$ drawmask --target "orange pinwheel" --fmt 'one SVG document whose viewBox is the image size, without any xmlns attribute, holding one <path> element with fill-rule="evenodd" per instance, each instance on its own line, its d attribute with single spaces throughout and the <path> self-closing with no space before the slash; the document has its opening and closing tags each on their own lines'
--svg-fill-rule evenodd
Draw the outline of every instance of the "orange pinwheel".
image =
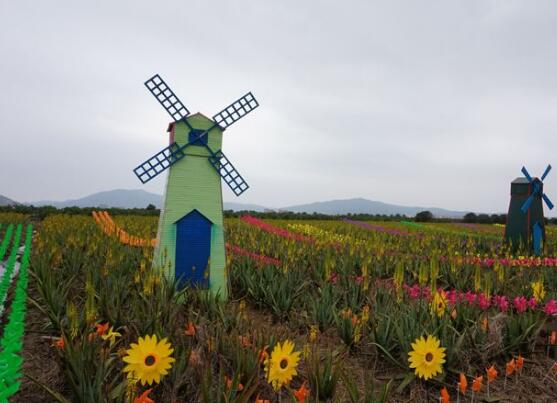
<svg viewBox="0 0 557 403">
<path fill-rule="evenodd" d="M 156 403 L 148 396 L 152 389 L 152 388 L 145 390 L 141 395 L 135 398 L 134 399 L 134 403 Z"/>
<path fill-rule="evenodd" d="M 109 326 L 109 322 L 106 322 L 104 325 L 99 323 L 95 325 L 97 335 L 100 336 L 104 335 L 108 330 Z"/>
<path fill-rule="evenodd" d="M 516 363 L 514 359 L 511 359 L 510 361 L 506 363 L 506 370 L 505 375 L 508 377 L 512 376 L 516 368 Z"/>
<path fill-rule="evenodd" d="M 63 350 L 65 346 L 65 342 L 63 337 L 61 337 L 50 345 L 58 349 Z"/>
<path fill-rule="evenodd" d="M 269 346 L 266 345 L 260 352 L 259 355 L 259 364 L 262 364 L 269 356 L 268 351 L 267 351 Z"/>
<path fill-rule="evenodd" d="M 303 381 L 305 382 L 301 385 L 299 389 L 294 392 L 294 396 L 296 397 L 297 403 L 305 403 L 306 399 L 310 396 L 310 392 L 308 388 L 306 386 L 307 381 Z"/>
<path fill-rule="evenodd" d="M 519 355 L 516 359 L 516 369 L 519 371 L 521 371 L 523 367 L 524 363 L 524 359 L 519 353 Z"/>
<path fill-rule="evenodd" d="M 446 387 L 443 387 L 441 390 L 441 402 L 444 403 L 450 403 L 450 396 Z"/>
<path fill-rule="evenodd" d="M 497 378 L 498 374 L 498 373 L 494 365 L 493 364 L 490 368 L 486 369 L 488 383 L 490 383 Z"/>
<path fill-rule="evenodd" d="M 225 375 L 226 388 L 231 389 L 233 385 L 233 380 L 229 378 L 229 377 Z M 237 389 L 238 391 L 242 391 L 244 387 L 243 384 L 239 383 L 238 384 Z"/>
<path fill-rule="evenodd" d="M 460 390 L 460 391 L 464 396 L 466 393 L 466 392 L 468 385 L 466 376 L 462 373 L 460 373 L 460 381 L 458 382 L 458 386 Z"/>
<path fill-rule="evenodd" d="M 191 337 L 195 336 L 196 332 L 195 326 L 194 326 L 192 322 L 188 322 L 188 324 L 186 330 L 185 329 L 184 334 L 187 336 L 191 336 Z"/>
<path fill-rule="evenodd" d="M 472 391 L 476 393 L 480 391 L 482 386 L 483 380 L 483 376 L 479 376 L 475 378 L 474 378 L 472 386 Z"/>
</svg>

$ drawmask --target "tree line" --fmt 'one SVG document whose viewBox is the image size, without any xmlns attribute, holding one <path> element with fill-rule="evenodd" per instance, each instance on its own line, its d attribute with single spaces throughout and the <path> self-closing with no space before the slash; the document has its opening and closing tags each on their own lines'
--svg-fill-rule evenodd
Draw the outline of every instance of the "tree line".
<svg viewBox="0 0 557 403">
<path fill-rule="evenodd" d="M 339 220 L 345 218 L 363 221 L 405 221 L 428 222 L 456 222 L 486 224 L 506 224 L 507 214 L 478 214 L 471 212 L 466 214 L 461 218 L 450 218 L 436 217 L 429 211 L 421 211 L 413 217 L 399 214 L 390 215 L 378 214 L 342 214 L 332 215 L 316 213 L 281 211 L 266 211 L 262 212 L 246 210 L 242 211 L 224 210 L 224 216 L 228 218 L 237 218 L 248 214 L 258 218 L 267 219 L 300 220 Z M 124 215 L 158 216 L 161 212 L 152 203 L 144 208 L 113 208 L 73 207 L 57 208 L 53 206 L 43 206 L 37 207 L 30 205 L 19 205 L 0 206 L 0 212 L 15 212 L 30 215 L 32 220 L 39 221 L 52 214 L 87 215 L 91 215 L 92 211 L 107 210 L 111 216 Z M 557 224 L 557 218 L 546 218 L 546 223 Z"/>
</svg>

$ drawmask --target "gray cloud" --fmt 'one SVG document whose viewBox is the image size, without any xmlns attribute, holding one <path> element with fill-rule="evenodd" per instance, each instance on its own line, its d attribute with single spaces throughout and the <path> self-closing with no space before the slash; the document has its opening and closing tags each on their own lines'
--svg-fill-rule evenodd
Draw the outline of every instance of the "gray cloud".
<svg viewBox="0 0 557 403">
<path fill-rule="evenodd" d="M 557 6 L 552 1 L 468 1 L 311 2 L 279 1 L 97 2 L 86 5 L 75 2 L 20 2 L 3 2 L 0 6 L 0 74 L 3 78 L 0 97 L 0 193 L 18 200 L 65 199 L 114 188 L 141 188 L 131 169 L 167 144 L 167 115 L 141 85 L 152 74 L 159 71 L 190 109 L 211 115 L 250 89 L 261 102 L 261 108 L 225 132 L 224 150 L 252 186 L 238 201 L 278 206 L 334 198 L 359 196 L 389 202 L 491 212 L 507 210 L 510 183 L 524 163 L 534 175 L 542 172 L 546 164 L 554 162 L 557 91 Z M 545 190 L 557 200 L 556 171 L 549 176 Z M 161 177 L 143 188 L 162 193 L 164 181 Z M 227 201 L 235 198 L 229 190 L 224 193 Z"/>
</svg>

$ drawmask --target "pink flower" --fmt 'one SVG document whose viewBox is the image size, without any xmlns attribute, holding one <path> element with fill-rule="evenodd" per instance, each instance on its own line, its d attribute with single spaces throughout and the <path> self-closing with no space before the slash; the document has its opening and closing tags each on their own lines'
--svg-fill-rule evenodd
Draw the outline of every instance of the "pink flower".
<svg viewBox="0 0 557 403">
<path fill-rule="evenodd" d="M 464 296 L 464 297 L 466 301 L 469 305 L 473 305 L 476 301 L 477 297 L 477 295 L 471 291 L 467 291 Z"/>
<path fill-rule="evenodd" d="M 450 305 L 455 305 L 457 304 L 458 294 L 456 290 L 451 290 L 446 292 L 446 297 Z"/>
<path fill-rule="evenodd" d="M 410 287 L 407 286 L 407 289 L 406 289 L 410 298 L 414 299 L 418 299 L 420 295 L 420 289 L 419 285 L 415 284 L 414 286 Z"/>
<path fill-rule="evenodd" d="M 557 313 L 557 303 L 554 299 L 550 299 L 545 305 L 543 309 L 544 312 L 548 315 L 553 315 Z"/>
<path fill-rule="evenodd" d="M 422 291 L 422 297 L 429 300 L 431 296 L 431 291 L 429 287 L 424 287 Z"/>
<path fill-rule="evenodd" d="M 527 301 L 525 297 L 521 296 L 522 297 L 515 297 L 513 302 L 514 306 L 518 313 L 523 313 L 525 310 L 526 312 L 528 302 Z"/>
<path fill-rule="evenodd" d="M 496 303 L 499 307 L 500 310 L 504 312 L 509 308 L 509 303 L 506 297 L 504 296 L 498 296 L 496 302 Z"/>
<path fill-rule="evenodd" d="M 537 305 L 537 302 L 535 298 L 533 297 L 531 297 L 528 301 L 528 305 L 530 309 L 535 309 Z"/>
<path fill-rule="evenodd" d="M 477 295 L 477 301 L 479 306 L 482 310 L 486 310 L 490 307 L 491 303 L 490 299 L 486 297 L 485 296 L 485 295 L 481 293 Z"/>
<path fill-rule="evenodd" d="M 363 281 L 363 276 L 356 276 L 355 279 L 356 284 L 358 284 L 358 285 L 362 283 Z"/>
<path fill-rule="evenodd" d="M 335 272 L 334 272 L 331 274 L 330 281 L 334 286 L 337 283 L 338 279 L 338 274 Z"/>
</svg>

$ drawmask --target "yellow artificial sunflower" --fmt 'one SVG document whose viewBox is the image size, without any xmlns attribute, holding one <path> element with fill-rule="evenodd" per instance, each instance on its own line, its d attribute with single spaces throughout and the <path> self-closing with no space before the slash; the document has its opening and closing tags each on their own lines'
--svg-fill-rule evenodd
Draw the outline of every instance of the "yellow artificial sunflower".
<svg viewBox="0 0 557 403">
<path fill-rule="evenodd" d="M 157 338 L 155 334 L 154 336 L 145 336 L 145 338 L 139 337 L 138 343 L 131 343 L 131 348 L 125 352 L 128 354 L 122 360 L 128 364 L 123 370 L 130 376 L 140 381 L 142 385 L 155 383 L 159 383 L 162 376 L 166 375 L 175 359 L 170 356 L 173 350 L 165 337 L 157 343 Z"/>
<path fill-rule="evenodd" d="M 438 317 L 442 317 L 444 314 L 446 310 L 447 306 L 446 293 L 443 291 L 439 292 L 435 292 L 435 293 L 432 300 L 430 304 L 430 310 L 432 314 L 436 314 Z"/>
<path fill-rule="evenodd" d="M 296 369 L 300 358 L 300 352 L 294 352 L 294 343 L 286 339 L 283 344 L 277 343 L 272 352 L 270 357 L 265 360 L 265 370 L 268 382 L 272 385 L 277 392 L 283 385 L 288 384 L 297 373 Z"/>
<path fill-rule="evenodd" d="M 445 363 L 445 348 L 440 347 L 440 341 L 434 336 L 428 335 L 427 338 L 421 337 L 417 339 L 412 344 L 412 350 L 409 354 L 409 358 L 410 368 L 414 368 L 417 376 L 426 380 L 435 376 L 443 372 L 442 364 Z"/>
</svg>

